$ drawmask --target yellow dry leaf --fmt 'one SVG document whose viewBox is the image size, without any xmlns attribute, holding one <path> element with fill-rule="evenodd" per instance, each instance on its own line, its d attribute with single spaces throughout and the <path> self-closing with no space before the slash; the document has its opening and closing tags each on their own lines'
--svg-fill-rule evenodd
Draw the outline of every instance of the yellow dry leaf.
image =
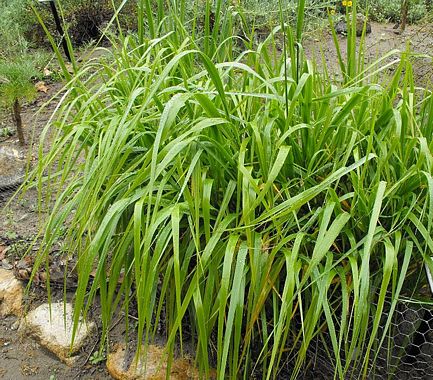
<svg viewBox="0 0 433 380">
<path fill-rule="evenodd" d="M 36 90 L 39 92 L 47 93 L 48 92 L 48 88 L 45 83 L 46 82 L 41 81 L 39 83 L 38 81 L 35 85 Z"/>
</svg>

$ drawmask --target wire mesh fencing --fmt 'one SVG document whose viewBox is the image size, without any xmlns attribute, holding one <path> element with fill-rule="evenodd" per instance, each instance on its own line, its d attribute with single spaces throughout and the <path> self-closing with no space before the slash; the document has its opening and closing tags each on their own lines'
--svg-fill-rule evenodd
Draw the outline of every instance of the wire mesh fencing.
<svg viewBox="0 0 433 380">
<path fill-rule="evenodd" d="M 21 152 L 13 148 L 5 146 L 0 146 L 0 192 L 4 191 L 8 191 L 16 189 L 23 182 L 25 175 L 25 163 L 26 165 L 25 156 Z"/>
<path fill-rule="evenodd" d="M 426 380 L 433 379 L 433 302 L 404 298 L 400 298 L 392 317 L 392 321 L 388 329 L 386 329 L 386 320 L 391 309 L 391 301 L 387 299 L 375 344 L 369 354 L 370 359 L 367 370 L 363 372 L 361 360 L 347 366 L 347 361 L 342 358 L 342 365 L 348 367 L 345 379 L 377 379 L 381 380 L 396 379 Z M 325 333 L 317 338 L 317 342 L 311 346 L 305 369 L 300 377 L 302 379 L 334 379 L 336 364 L 334 356 L 329 349 L 330 345 Z M 362 359 L 368 353 L 360 351 L 357 356 Z M 383 339 L 382 345 L 379 343 Z"/>
</svg>

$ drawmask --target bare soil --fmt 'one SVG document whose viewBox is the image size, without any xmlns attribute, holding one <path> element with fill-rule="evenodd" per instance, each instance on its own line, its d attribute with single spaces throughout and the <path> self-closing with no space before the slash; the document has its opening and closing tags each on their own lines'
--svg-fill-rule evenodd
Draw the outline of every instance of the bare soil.
<svg viewBox="0 0 433 380">
<path fill-rule="evenodd" d="M 99 349 L 99 333 L 94 334 L 79 354 L 79 358 L 75 366 L 70 368 L 33 340 L 21 335 L 17 330 L 17 317 L 9 317 L 0 321 L 0 379 L 12 380 L 29 379 L 105 379 L 110 378 L 103 361 L 97 364 L 91 364 L 91 354 Z M 39 234 L 44 214 L 39 213 L 37 207 L 37 194 L 36 190 L 31 190 L 22 195 L 12 199 L 14 189 L 0 191 L 0 267 L 17 271 L 18 266 L 30 272 L 31 268 L 25 268 L 22 264 L 33 260 L 21 260 L 30 243 Z M 36 155 L 41 133 L 55 109 L 56 101 L 46 104 L 62 87 L 61 83 L 46 81 L 48 93 L 39 93 L 38 98 L 33 103 L 24 105 L 22 114 L 27 144 L 25 147 L 21 147 L 15 134 L 7 138 L 0 138 L 0 147 L 12 148 L 22 152 L 30 157 L 30 163 L 33 167 L 37 161 Z M 39 283 L 31 288 L 25 300 L 25 307 L 28 309 L 36 307 L 47 300 L 47 294 L 43 284 Z M 0 127 L 7 127 L 13 129 L 12 119 L 6 111 L 0 114 Z M 59 301 L 63 300 L 63 291 L 59 288 L 53 290 L 52 301 Z M 119 323 L 117 329 L 113 329 L 112 334 L 118 342 L 122 341 L 123 332 Z M 96 324 L 100 325 L 96 306 L 93 314 Z M 59 260 L 63 258 L 54 251 L 52 256 Z M 70 300 L 73 296 L 73 287 L 67 296 Z M 55 268 L 59 265 L 54 262 Z M 31 252 L 29 258 L 33 257 Z"/>
<path fill-rule="evenodd" d="M 393 29 L 393 24 L 383 24 L 372 22 L 371 25 L 372 32 L 366 35 L 365 42 L 365 50 L 364 61 L 365 67 L 389 52 L 396 49 L 403 52 L 410 48 L 410 52 L 415 54 L 412 59 L 414 68 L 414 75 L 417 85 L 423 87 L 433 89 L 433 61 L 431 57 L 433 56 L 433 23 L 428 23 L 421 25 L 413 25 L 407 26 L 406 30 L 401 34 L 397 34 L 398 30 Z M 324 29 L 308 35 L 304 42 L 304 47 L 307 57 L 314 60 L 319 68 L 325 65 L 329 73 L 339 77 L 339 68 L 337 51 L 334 44 L 329 28 Z M 343 60 L 347 55 L 347 37 L 338 34 L 338 40 Z M 398 55 L 393 56 L 395 59 Z"/>
</svg>

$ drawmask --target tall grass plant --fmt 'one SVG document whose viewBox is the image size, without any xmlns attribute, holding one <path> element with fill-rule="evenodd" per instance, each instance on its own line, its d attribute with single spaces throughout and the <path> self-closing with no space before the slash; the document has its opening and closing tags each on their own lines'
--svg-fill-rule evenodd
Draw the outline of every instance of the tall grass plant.
<svg viewBox="0 0 433 380">
<path fill-rule="evenodd" d="M 55 137 L 46 156 L 42 145 L 39 163 L 32 175 L 39 187 L 41 204 L 51 204 L 52 212 L 43 230 L 43 241 L 35 270 L 48 260 L 51 246 L 60 235 L 66 239 L 69 255 L 75 259 L 79 280 L 75 298 L 75 330 L 82 311 L 85 315 L 99 296 L 105 345 L 113 315 L 121 308 L 127 318 L 127 339 L 147 344 L 155 339 L 159 322 L 166 327 L 166 347 L 170 358 L 188 342 L 195 347 L 197 365 L 204 379 L 216 367 L 218 379 L 248 378 L 253 374 L 264 379 L 282 378 L 285 363 L 292 358 L 289 376 L 296 379 L 308 357 L 310 345 L 319 339 L 335 363 L 334 376 L 340 379 L 353 375 L 369 376 L 370 365 L 378 351 L 378 325 L 391 322 L 392 312 L 383 316 L 384 300 L 390 297 L 394 309 L 405 286 L 409 266 L 421 265 L 432 252 L 433 188 L 432 163 L 433 94 L 418 89 L 413 80 L 409 52 L 400 52 L 394 61 L 380 60 L 365 68 L 356 58 L 357 42 L 353 24 L 349 29 L 348 56 L 339 59 L 344 81 L 336 83 L 305 58 L 302 47 L 304 1 L 297 2 L 298 24 L 287 25 L 283 2 L 280 6 L 280 24 L 258 47 L 233 33 L 236 22 L 245 20 L 237 7 L 217 0 L 215 12 L 207 0 L 204 30 L 198 30 L 199 20 L 187 18 L 186 1 L 139 0 L 139 34 L 112 36 L 112 46 L 100 58 L 87 61 L 70 79 L 56 116 L 41 138 L 54 131 Z M 378 74 L 392 67 L 395 73 L 384 83 L 377 82 Z M 128 321 L 132 305 L 136 305 L 138 322 L 135 328 Z M 254 25 L 242 23 L 246 35 L 253 32 Z M 283 41 L 284 52 L 278 50 L 276 41 Z"/>
</svg>

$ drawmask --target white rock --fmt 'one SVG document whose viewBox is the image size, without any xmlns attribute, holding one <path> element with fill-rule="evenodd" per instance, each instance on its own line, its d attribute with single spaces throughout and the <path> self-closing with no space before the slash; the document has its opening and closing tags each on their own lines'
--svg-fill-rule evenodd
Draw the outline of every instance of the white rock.
<svg viewBox="0 0 433 380">
<path fill-rule="evenodd" d="M 13 315 L 20 316 L 22 313 L 22 306 L 23 290 L 22 283 L 14 277 L 13 272 L 9 270 L 0 269 L 0 318 L 9 315 Z"/>
<path fill-rule="evenodd" d="M 71 346 L 73 327 L 73 306 L 69 303 L 51 303 L 51 314 L 49 304 L 43 304 L 32 311 L 25 317 L 23 326 L 27 334 L 36 339 L 38 343 L 52 352 L 68 365 L 72 365 L 77 357 L 72 357 L 86 342 L 88 336 L 96 326 L 93 322 L 89 323 L 81 323 L 75 335 L 73 345 Z"/>
</svg>

